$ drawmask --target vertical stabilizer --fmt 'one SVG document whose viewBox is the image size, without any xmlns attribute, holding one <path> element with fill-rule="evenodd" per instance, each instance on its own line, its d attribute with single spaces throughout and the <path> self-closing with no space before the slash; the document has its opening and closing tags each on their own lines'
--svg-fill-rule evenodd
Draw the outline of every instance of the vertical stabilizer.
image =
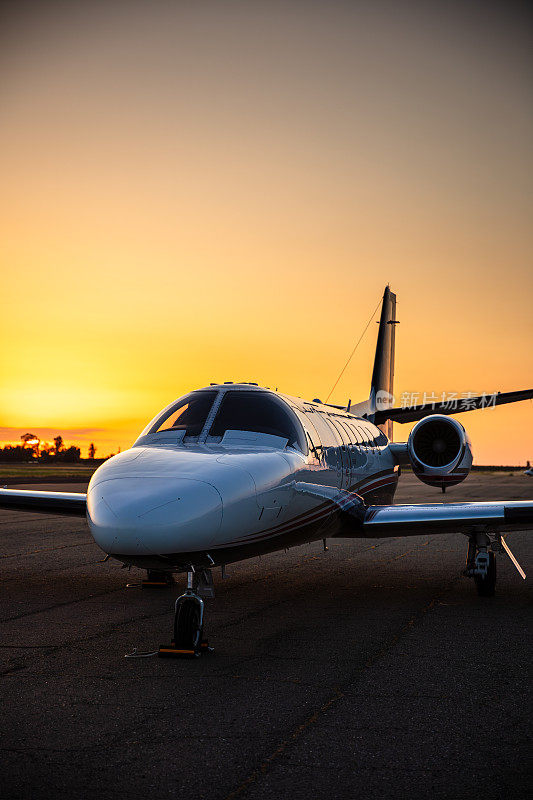
<svg viewBox="0 0 533 800">
<path fill-rule="evenodd" d="M 388 285 L 384 291 L 376 350 L 371 383 L 370 398 L 370 406 L 371 414 L 379 410 L 383 410 L 393 405 L 395 332 L 396 321 L 396 295 L 390 291 Z M 379 426 L 391 441 L 392 439 L 392 421 L 387 421 Z"/>
</svg>

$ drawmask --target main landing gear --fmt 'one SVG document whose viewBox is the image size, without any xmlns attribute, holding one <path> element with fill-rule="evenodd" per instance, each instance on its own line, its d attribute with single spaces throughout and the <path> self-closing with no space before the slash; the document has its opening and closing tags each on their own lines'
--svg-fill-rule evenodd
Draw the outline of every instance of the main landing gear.
<svg viewBox="0 0 533 800">
<path fill-rule="evenodd" d="M 187 657 L 191 658 L 198 657 L 205 653 L 212 652 L 213 648 L 209 647 L 207 639 L 203 637 L 204 603 L 203 597 L 214 597 L 214 588 L 212 574 L 210 569 L 195 570 L 192 566 L 187 573 L 187 591 L 177 599 L 175 605 L 173 633 L 173 638 L 170 645 L 161 645 L 158 652 L 159 657 Z"/>
<path fill-rule="evenodd" d="M 492 540 L 486 532 L 470 534 L 466 564 L 465 575 L 474 578 L 478 594 L 487 597 L 494 596 L 496 580 L 496 552 L 506 553 L 522 578 L 526 580 L 526 574 L 513 554 L 503 535 L 499 533 L 493 534 Z"/>
<path fill-rule="evenodd" d="M 477 591 L 480 596 L 489 597 L 494 596 L 495 592 L 496 578 L 496 568 L 495 549 L 502 550 L 501 545 L 496 541 L 492 542 L 486 533 L 478 533 L 470 536 L 467 553 L 466 566 L 464 573 L 467 577 L 473 577 Z"/>
</svg>

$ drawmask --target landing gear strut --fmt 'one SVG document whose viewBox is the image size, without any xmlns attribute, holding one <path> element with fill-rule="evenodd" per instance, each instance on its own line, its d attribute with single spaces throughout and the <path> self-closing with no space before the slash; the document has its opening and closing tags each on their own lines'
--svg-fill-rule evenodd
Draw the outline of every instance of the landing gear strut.
<svg viewBox="0 0 533 800">
<path fill-rule="evenodd" d="M 209 569 L 196 570 L 191 566 L 187 573 L 187 589 L 185 593 L 176 599 L 175 606 L 173 634 L 173 638 L 170 645 L 161 645 L 158 654 L 162 657 L 198 657 L 204 653 L 210 652 L 214 649 L 209 647 L 207 639 L 203 637 L 204 603 L 202 597 L 214 597 L 214 591 L 212 575 Z"/>
<path fill-rule="evenodd" d="M 496 565 L 495 552 L 506 553 L 522 578 L 526 580 L 526 574 L 511 551 L 503 535 L 498 532 L 494 532 L 492 540 L 486 532 L 470 534 L 466 564 L 466 568 L 463 574 L 474 579 L 478 594 L 487 597 L 494 596 L 496 580 Z"/>
<path fill-rule="evenodd" d="M 469 541 L 465 573 L 468 577 L 473 577 L 477 589 L 478 595 L 486 597 L 491 597 L 495 595 L 496 575 L 497 577 L 495 553 L 491 547 L 491 543 L 488 535 L 484 533 L 471 535 Z"/>
</svg>

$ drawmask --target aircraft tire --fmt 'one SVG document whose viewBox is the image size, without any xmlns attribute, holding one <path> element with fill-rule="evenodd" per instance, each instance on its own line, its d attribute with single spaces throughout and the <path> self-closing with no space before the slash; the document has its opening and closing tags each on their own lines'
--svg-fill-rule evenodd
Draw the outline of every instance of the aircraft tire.
<svg viewBox="0 0 533 800">
<path fill-rule="evenodd" d="M 487 574 L 484 578 L 476 574 L 474 578 L 477 590 L 479 596 L 487 597 L 491 597 L 495 595 L 496 573 L 496 560 L 494 552 L 489 552 L 489 562 Z"/>
<path fill-rule="evenodd" d="M 200 611 L 198 603 L 194 598 L 184 598 L 178 606 L 175 617 L 174 626 L 174 639 L 177 647 L 181 647 L 187 649 L 195 649 L 201 641 L 202 631 L 200 627 Z"/>
</svg>

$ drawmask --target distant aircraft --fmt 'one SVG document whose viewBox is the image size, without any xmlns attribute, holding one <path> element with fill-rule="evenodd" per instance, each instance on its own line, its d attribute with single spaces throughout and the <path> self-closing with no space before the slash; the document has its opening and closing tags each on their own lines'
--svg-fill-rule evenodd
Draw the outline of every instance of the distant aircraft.
<svg viewBox="0 0 533 800">
<path fill-rule="evenodd" d="M 469 398 L 464 407 L 442 402 L 405 408 L 390 407 L 393 392 L 396 297 L 387 286 L 384 292 L 369 400 L 347 408 L 294 398 L 250 383 L 223 383 L 196 390 L 168 405 L 146 426 L 132 448 L 109 459 L 93 473 L 87 494 L 0 489 L 0 508 L 86 516 L 93 539 L 105 553 L 124 563 L 148 570 L 147 584 L 172 582 L 172 573 L 187 572 L 187 591 L 175 603 L 173 645 L 160 648 L 160 655 L 197 655 L 207 647 L 203 637 L 204 597 L 214 596 L 212 568 L 312 541 L 337 537 L 393 537 L 432 533 L 460 532 L 469 538 L 465 574 L 474 579 L 479 595 L 493 595 L 496 581 L 495 552 L 506 551 L 524 579 L 524 575 L 501 533 L 533 528 L 533 502 L 505 501 L 440 504 L 392 505 L 402 463 L 410 464 L 416 477 L 427 484 L 444 489 L 465 480 L 473 463 L 470 442 L 464 428 L 449 414 L 533 398 L 533 390 Z M 406 442 L 392 443 L 392 424 L 417 421 Z"/>
</svg>

